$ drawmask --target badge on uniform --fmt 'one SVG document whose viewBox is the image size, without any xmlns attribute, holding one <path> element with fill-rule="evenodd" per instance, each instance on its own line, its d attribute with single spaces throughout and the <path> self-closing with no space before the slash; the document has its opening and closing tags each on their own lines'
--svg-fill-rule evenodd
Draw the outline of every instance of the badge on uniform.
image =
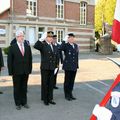
<svg viewBox="0 0 120 120">
<path fill-rule="evenodd" d="M 120 95 L 119 97 L 120 93 L 116 91 L 117 92 L 112 92 L 111 94 L 112 98 L 111 99 L 111 103 L 112 107 L 116 108 L 117 107 L 119 106 L 120 99 Z"/>
<path fill-rule="evenodd" d="M 71 52 L 69 50 L 69 55 L 71 55 Z"/>
<path fill-rule="evenodd" d="M 119 106 L 119 97 L 113 96 L 111 100 L 111 103 L 112 107 L 116 108 L 117 107 Z"/>
</svg>

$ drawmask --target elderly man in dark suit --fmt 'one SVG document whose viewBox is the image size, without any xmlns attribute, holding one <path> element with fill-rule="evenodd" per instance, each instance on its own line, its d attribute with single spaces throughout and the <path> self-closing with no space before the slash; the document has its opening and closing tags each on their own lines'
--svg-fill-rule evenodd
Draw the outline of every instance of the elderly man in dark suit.
<svg viewBox="0 0 120 120">
<path fill-rule="evenodd" d="M 2 54 L 2 49 L 0 47 L 0 73 L 1 71 L 4 67 L 3 55 Z M 0 94 L 2 94 L 4 93 L 0 91 Z"/>
<path fill-rule="evenodd" d="M 53 32 L 51 31 L 47 31 L 49 32 L 45 32 L 42 36 L 42 38 L 37 41 L 34 46 L 34 48 L 40 51 L 41 53 L 41 100 L 43 100 L 45 105 L 53 104 L 53 105 L 57 104 L 53 101 L 53 85 L 54 71 L 56 67 L 56 56 L 55 52 L 54 47 L 52 44 L 53 38 Z"/>
<path fill-rule="evenodd" d="M 65 57 L 63 61 L 63 70 L 65 71 L 64 86 L 65 99 L 69 101 L 77 99 L 72 95 L 74 94 L 72 94 L 75 78 L 78 67 L 78 58 L 79 50 L 78 46 L 75 42 L 75 35 L 73 33 L 69 33 L 67 36 L 66 40 L 66 44 L 64 41 L 61 46 L 61 50 L 64 51 L 64 55 Z"/>
<path fill-rule="evenodd" d="M 17 111 L 18 110 L 20 110 L 22 106 L 26 108 L 29 108 L 29 105 L 27 103 L 27 85 L 29 74 L 31 73 L 32 67 L 32 56 L 31 49 L 29 45 L 24 43 L 24 35 L 23 31 L 18 30 L 17 32 L 16 30 L 16 38 L 17 42 L 15 44 L 11 45 L 9 49 L 7 62 L 8 64 L 8 69 L 9 75 L 11 75 L 13 80 L 14 92 L 14 98 Z"/>
</svg>

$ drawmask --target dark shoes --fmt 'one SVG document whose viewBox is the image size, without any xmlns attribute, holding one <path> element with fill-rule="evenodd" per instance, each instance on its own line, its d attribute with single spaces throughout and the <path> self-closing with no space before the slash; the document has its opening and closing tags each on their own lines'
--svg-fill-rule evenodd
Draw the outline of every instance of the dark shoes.
<svg viewBox="0 0 120 120">
<path fill-rule="evenodd" d="M 21 110 L 21 105 L 19 105 L 17 106 L 16 107 L 17 110 Z"/>
<path fill-rule="evenodd" d="M 53 101 L 48 102 L 53 105 L 55 105 L 57 104 Z"/>
<path fill-rule="evenodd" d="M 50 104 L 55 105 L 57 104 L 53 101 L 48 101 L 50 102 L 45 102 L 43 103 L 47 106 Z"/>
<path fill-rule="evenodd" d="M 16 108 L 17 110 L 21 110 L 22 106 L 27 109 L 29 109 L 30 108 L 28 104 L 23 105 L 21 106 L 22 105 L 17 105 Z"/>
<path fill-rule="evenodd" d="M 24 108 L 29 109 L 31 107 L 27 104 L 23 105 Z"/>
<path fill-rule="evenodd" d="M 69 96 L 71 97 L 65 97 L 65 99 L 69 101 L 75 100 L 77 99 L 73 96 Z"/>
<path fill-rule="evenodd" d="M 69 101 L 73 100 L 69 97 L 66 97 L 64 98 L 68 101 Z"/>
<path fill-rule="evenodd" d="M 52 87 L 55 89 L 60 89 L 56 86 Z"/>
<path fill-rule="evenodd" d="M 72 100 L 76 100 L 76 98 L 72 96 L 71 97 Z"/>
<path fill-rule="evenodd" d="M 4 93 L 0 91 L 0 94 L 2 94 Z"/>
<path fill-rule="evenodd" d="M 47 107 L 49 104 L 48 102 L 44 102 L 44 103 Z"/>
</svg>

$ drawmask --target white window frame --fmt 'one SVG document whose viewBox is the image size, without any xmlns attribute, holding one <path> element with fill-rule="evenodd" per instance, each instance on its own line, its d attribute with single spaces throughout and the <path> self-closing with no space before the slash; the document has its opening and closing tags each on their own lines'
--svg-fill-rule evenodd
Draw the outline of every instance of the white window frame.
<svg viewBox="0 0 120 120">
<path fill-rule="evenodd" d="M 56 0 L 56 18 L 59 19 L 64 19 L 64 0 Z"/>
<path fill-rule="evenodd" d="M 57 29 L 56 31 L 57 39 L 57 43 L 61 44 L 62 40 L 63 42 L 64 34 L 64 30 L 62 29 Z"/>
<path fill-rule="evenodd" d="M 34 27 L 30 26 L 28 30 L 28 39 L 30 43 L 30 45 L 34 45 L 36 38 L 36 34 L 35 36 L 36 30 L 37 29 L 33 26 Z M 33 34 L 32 32 L 33 35 L 31 35 L 31 30 L 33 30 Z M 32 38 L 32 39 L 31 40 L 31 38 Z"/>
<path fill-rule="evenodd" d="M 85 2 L 80 2 L 80 25 L 86 25 L 86 21 L 87 13 L 87 3 Z"/>
<path fill-rule="evenodd" d="M 26 12 L 27 16 L 37 16 L 37 0 L 26 0 L 27 4 L 26 2 L 27 6 Z M 36 4 L 35 6 L 33 5 Z M 32 5 L 31 6 L 31 4 L 32 4 Z"/>
<path fill-rule="evenodd" d="M 41 38 L 42 34 L 44 33 L 45 29 L 44 27 L 38 27 L 38 39 Z M 39 30 L 39 28 L 42 28 L 42 31 Z"/>
</svg>

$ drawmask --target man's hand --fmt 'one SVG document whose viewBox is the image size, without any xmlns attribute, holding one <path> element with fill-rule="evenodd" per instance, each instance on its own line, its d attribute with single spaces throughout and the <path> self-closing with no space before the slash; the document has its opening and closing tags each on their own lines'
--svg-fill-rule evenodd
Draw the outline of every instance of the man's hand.
<svg viewBox="0 0 120 120">
<path fill-rule="evenodd" d="M 45 40 L 47 36 L 47 32 L 45 32 L 45 34 L 44 32 L 39 40 L 40 42 L 41 40 L 41 42 Z"/>
</svg>

